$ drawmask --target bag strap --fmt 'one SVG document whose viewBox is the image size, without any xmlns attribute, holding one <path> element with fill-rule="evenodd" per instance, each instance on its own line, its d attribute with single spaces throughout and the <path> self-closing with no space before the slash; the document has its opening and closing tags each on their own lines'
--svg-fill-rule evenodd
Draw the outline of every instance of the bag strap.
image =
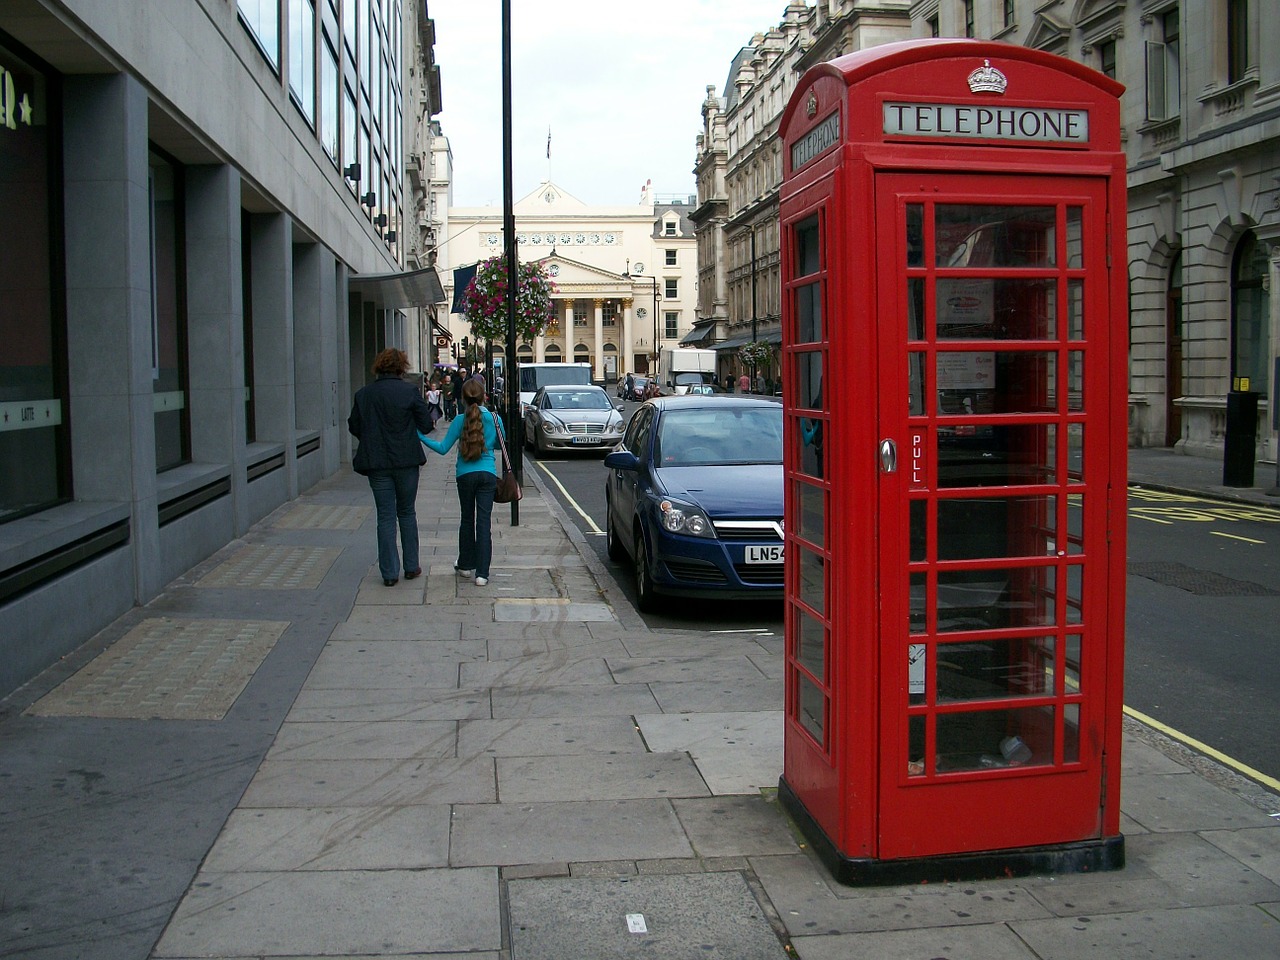
<svg viewBox="0 0 1280 960">
<path fill-rule="evenodd" d="M 500 422 L 497 417 L 491 414 L 494 419 L 495 432 L 498 438 L 499 444 L 505 464 L 506 471 L 511 472 L 513 468 L 507 449 L 505 441 L 504 432 L 500 426 Z"/>
</svg>

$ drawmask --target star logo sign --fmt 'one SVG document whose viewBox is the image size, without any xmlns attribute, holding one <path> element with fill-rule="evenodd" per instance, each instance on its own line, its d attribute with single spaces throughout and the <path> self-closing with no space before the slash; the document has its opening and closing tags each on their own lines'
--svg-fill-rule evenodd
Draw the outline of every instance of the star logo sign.
<svg viewBox="0 0 1280 960">
<path fill-rule="evenodd" d="M 25 125 L 30 126 L 32 121 L 32 108 L 28 94 L 24 93 L 18 104 L 19 114 L 20 114 L 19 121 Z"/>
</svg>

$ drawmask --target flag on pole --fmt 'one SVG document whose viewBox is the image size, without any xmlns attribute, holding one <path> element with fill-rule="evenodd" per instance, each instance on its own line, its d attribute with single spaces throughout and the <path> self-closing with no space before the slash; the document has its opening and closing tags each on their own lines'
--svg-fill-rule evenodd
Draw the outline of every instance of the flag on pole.
<svg viewBox="0 0 1280 960">
<path fill-rule="evenodd" d="M 546 153 L 547 159 L 550 159 L 551 153 L 551 130 L 549 126 L 548 133 L 546 149 Z"/>
<path fill-rule="evenodd" d="M 476 275 L 479 263 L 454 269 L 454 294 L 450 313 L 463 313 L 463 298 L 467 288 Z"/>
</svg>

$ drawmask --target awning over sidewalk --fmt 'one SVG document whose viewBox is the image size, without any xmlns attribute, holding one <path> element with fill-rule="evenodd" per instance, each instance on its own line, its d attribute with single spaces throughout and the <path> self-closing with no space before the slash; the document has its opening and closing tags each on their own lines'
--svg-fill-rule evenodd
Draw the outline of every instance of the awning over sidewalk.
<svg viewBox="0 0 1280 960">
<path fill-rule="evenodd" d="M 731 338 L 711 345 L 712 349 L 719 351 L 739 348 L 752 341 L 752 337 L 748 334 Z M 760 331 L 756 337 L 759 341 L 774 344 L 781 344 L 781 330 L 771 330 L 769 331 Z"/>
<path fill-rule="evenodd" d="M 349 290 L 383 309 L 423 307 L 446 302 L 447 298 L 436 270 L 430 266 L 417 270 L 386 274 L 354 275 L 349 280 Z"/>
<path fill-rule="evenodd" d="M 716 320 L 708 320 L 695 323 L 692 329 L 681 338 L 680 346 L 704 347 L 709 345 L 709 340 L 714 330 Z"/>
</svg>

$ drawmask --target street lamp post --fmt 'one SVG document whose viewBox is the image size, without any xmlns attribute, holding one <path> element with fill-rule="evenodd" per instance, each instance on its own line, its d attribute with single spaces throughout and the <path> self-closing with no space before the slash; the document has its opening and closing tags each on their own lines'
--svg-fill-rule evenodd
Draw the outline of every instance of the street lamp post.
<svg viewBox="0 0 1280 960">
<path fill-rule="evenodd" d="M 660 350 L 659 329 L 658 325 L 659 301 L 658 285 L 656 277 L 637 274 L 633 275 L 630 271 L 629 264 L 622 277 L 632 281 L 647 280 L 652 284 L 653 300 L 653 351 L 654 369 L 650 374 L 656 376 Z"/>
</svg>

